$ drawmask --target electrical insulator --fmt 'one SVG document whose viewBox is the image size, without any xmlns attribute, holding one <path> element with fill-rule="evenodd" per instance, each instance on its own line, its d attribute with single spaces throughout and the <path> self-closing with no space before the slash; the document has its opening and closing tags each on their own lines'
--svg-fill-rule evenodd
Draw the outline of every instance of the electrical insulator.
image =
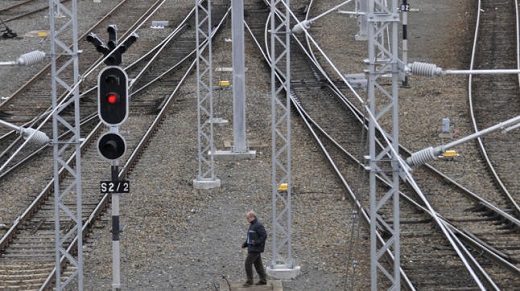
<svg viewBox="0 0 520 291">
<path fill-rule="evenodd" d="M 45 52 L 41 51 L 34 51 L 22 55 L 17 59 L 16 63 L 19 65 L 23 66 L 27 66 L 35 64 L 40 62 L 44 60 L 46 55 Z"/>
<path fill-rule="evenodd" d="M 50 138 L 44 132 L 31 128 L 24 128 L 20 127 L 20 132 L 24 139 L 28 140 L 30 137 L 30 141 L 37 144 L 42 145 L 46 144 L 50 142 Z"/>
<path fill-rule="evenodd" d="M 311 21 L 307 20 L 305 21 L 303 21 L 295 25 L 292 30 L 292 33 L 296 34 L 300 34 L 301 33 L 305 30 L 306 30 L 310 29 L 311 25 Z"/>
<path fill-rule="evenodd" d="M 434 64 L 422 62 L 413 62 L 409 67 L 412 74 L 421 76 L 432 77 L 440 76 L 444 75 L 443 69 L 439 67 L 438 67 Z"/>
</svg>

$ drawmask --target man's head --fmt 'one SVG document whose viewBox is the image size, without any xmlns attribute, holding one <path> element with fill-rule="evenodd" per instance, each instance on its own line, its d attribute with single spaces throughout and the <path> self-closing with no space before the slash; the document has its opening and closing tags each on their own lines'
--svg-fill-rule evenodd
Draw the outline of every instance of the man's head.
<svg viewBox="0 0 520 291">
<path fill-rule="evenodd" d="M 249 222 L 251 222 L 255 220 L 256 219 L 256 215 L 254 211 L 250 210 L 248 213 L 247 211 L 246 218 L 248 221 Z"/>
</svg>

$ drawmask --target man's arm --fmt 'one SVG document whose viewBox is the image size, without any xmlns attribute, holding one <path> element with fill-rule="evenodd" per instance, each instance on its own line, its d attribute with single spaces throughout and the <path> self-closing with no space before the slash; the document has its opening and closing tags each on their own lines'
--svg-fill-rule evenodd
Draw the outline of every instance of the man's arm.
<svg viewBox="0 0 520 291">
<path fill-rule="evenodd" d="M 259 243 L 263 243 L 265 242 L 267 237 L 267 233 L 263 225 L 260 224 L 259 228 L 258 229 L 258 237 Z"/>
</svg>

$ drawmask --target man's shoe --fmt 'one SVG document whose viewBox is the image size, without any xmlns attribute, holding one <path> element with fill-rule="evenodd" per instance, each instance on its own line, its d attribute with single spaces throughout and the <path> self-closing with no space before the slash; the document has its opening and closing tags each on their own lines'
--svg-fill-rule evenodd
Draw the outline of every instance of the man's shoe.
<svg viewBox="0 0 520 291">
<path fill-rule="evenodd" d="M 256 285 L 267 285 L 267 282 L 265 281 L 259 281 L 254 284 Z"/>
<path fill-rule="evenodd" d="M 244 287 L 248 287 L 254 284 L 250 281 L 246 281 L 242 286 Z"/>
</svg>

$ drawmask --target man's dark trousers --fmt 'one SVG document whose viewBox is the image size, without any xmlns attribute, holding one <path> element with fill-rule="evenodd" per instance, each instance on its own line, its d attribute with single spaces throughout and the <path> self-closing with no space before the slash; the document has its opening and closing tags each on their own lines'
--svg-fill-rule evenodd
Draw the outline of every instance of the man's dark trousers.
<svg viewBox="0 0 520 291">
<path fill-rule="evenodd" d="M 261 253 L 257 252 L 248 252 L 248 254 L 245 263 L 245 268 L 247 277 L 247 281 L 252 283 L 253 281 L 253 274 L 252 265 L 254 264 L 256 270 L 260 278 L 261 283 L 262 282 L 267 282 L 266 278 L 266 274 L 263 265 L 261 257 Z"/>
</svg>

